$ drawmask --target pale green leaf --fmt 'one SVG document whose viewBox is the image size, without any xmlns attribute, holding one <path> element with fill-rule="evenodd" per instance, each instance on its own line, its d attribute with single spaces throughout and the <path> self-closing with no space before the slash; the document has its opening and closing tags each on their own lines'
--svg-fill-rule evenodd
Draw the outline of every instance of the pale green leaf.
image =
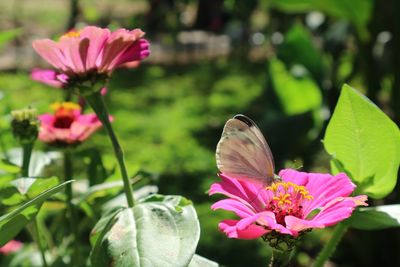
<svg viewBox="0 0 400 267">
<path fill-rule="evenodd" d="M 193 257 L 199 238 L 200 231 L 199 224 L 196 213 L 192 205 L 185 199 L 179 196 L 163 196 L 158 195 L 147 198 L 132 208 L 125 208 L 113 210 L 106 214 L 104 218 L 100 220 L 93 230 L 91 241 L 93 247 L 91 256 L 92 266 L 108 266 L 112 265 L 117 267 L 126 266 L 144 267 L 142 266 L 186 267 Z"/>
<path fill-rule="evenodd" d="M 400 162 L 400 133 L 398 127 L 380 109 L 364 96 L 346 84 L 342 89 L 340 97 L 325 134 L 324 145 L 327 152 L 333 157 L 332 166 L 334 174 L 342 171 L 346 172 L 358 186 L 357 193 L 364 193 L 373 198 L 383 198 L 392 191 L 396 183 L 398 170 Z"/>
</svg>

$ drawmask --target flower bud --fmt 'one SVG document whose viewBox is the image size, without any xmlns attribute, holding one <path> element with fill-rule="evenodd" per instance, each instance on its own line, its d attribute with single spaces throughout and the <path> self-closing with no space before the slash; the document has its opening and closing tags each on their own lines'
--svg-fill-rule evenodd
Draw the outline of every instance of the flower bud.
<svg viewBox="0 0 400 267">
<path fill-rule="evenodd" d="M 11 112 L 12 116 L 11 126 L 13 135 L 16 140 L 21 144 L 28 144 L 32 143 L 37 139 L 38 135 L 40 122 L 37 118 L 37 113 L 36 109 L 30 108 L 25 108 L 27 109 L 15 110 Z"/>
</svg>

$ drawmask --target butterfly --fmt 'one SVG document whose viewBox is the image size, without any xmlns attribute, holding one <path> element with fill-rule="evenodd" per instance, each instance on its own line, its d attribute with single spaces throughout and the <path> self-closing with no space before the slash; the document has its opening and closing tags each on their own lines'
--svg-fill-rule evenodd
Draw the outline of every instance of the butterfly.
<svg viewBox="0 0 400 267">
<path fill-rule="evenodd" d="M 238 114 L 227 121 L 224 127 L 221 138 L 217 144 L 216 153 L 216 158 L 217 166 L 220 172 L 232 178 L 233 178 L 267 186 L 279 179 L 274 173 L 274 162 L 272 153 L 263 135 L 258 127 L 253 120 L 242 114 Z"/>
</svg>

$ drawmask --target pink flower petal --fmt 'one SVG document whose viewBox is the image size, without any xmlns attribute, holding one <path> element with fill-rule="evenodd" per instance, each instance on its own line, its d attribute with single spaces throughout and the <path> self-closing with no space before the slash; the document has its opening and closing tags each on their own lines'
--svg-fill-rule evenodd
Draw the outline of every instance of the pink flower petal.
<svg viewBox="0 0 400 267">
<path fill-rule="evenodd" d="M 68 69 L 64 63 L 65 59 L 62 53 L 59 49 L 57 43 L 49 39 L 41 39 L 43 40 L 39 40 L 33 41 L 32 45 L 38 54 L 50 64 L 56 68 L 57 68 L 63 71 L 67 71 Z"/>
<path fill-rule="evenodd" d="M 365 202 L 368 196 L 362 195 L 355 197 L 339 197 L 331 201 L 321 208 L 321 211 L 313 218 L 311 220 L 319 223 L 323 223 L 326 227 L 334 224 L 347 218 L 350 217 L 355 207 L 362 205 L 363 206 L 368 206 Z"/>
<path fill-rule="evenodd" d="M 218 226 L 220 230 L 221 231 L 225 233 L 229 238 L 250 239 L 255 239 L 260 237 L 269 232 L 269 231 L 262 227 L 254 224 L 249 225 L 246 229 L 243 229 L 239 230 L 236 225 L 241 221 L 235 220 L 225 220 L 221 222 L 220 222 Z"/>
<path fill-rule="evenodd" d="M 217 202 L 210 207 L 214 210 L 219 209 L 229 210 L 227 211 L 233 211 L 237 215 L 242 218 L 246 218 L 246 217 L 254 215 L 255 213 L 251 206 L 249 206 L 237 200 L 233 199 L 225 199 Z"/>
<path fill-rule="evenodd" d="M 86 64 L 86 70 L 89 71 L 94 69 L 97 68 L 96 63 L 97 59 L 98 59 L 107 40 L 107 39 L 110 35 L 110 30 L 92 26 L 88 26 L 83 29 L 80 34 L 81 38 L 81 39 L 85 39 L 89 40 L 89 46 L 87 51 Z"/>
<path fill-rule="evenodd" d="M 62 37 L 59 42 L 58 45 L 61 51 L 64 53 L 65 63 L 70 69 L 74 74 L 82 75 L 86 73 L 86 62 L 89 45 L 90 40 L 86 38 L 82 39 L 77 37 Z"/>
<path fill-rule="evenodd" d="M 354 191 L 355 186 L 348 177 L 344 173 L 340 173 L 335 176 L 329 174 L 311 173 L 300 172 L 293 170 L 288 169 L 280 172 L 281 177 L 285 181 L 291 181 L 299 185 L 304 185 L 308 191 L 314 198 L 310 201 L 305 201 L 303 204 L 303 209 L 305 218 L 309 213 L 315 209 L 323 206 L 330 201 L 338 197 L 345 197 L 350 195 Z"/>
<path fill-rule="evenodd" d="M 41 125 L 53 125 L 55 119 L 54 115 L 50 114 L 41 114 L 43 115 L 39 115 L 38 117 L 39 121 L 40 119 Z"/>
<path fill-rule="evenodd" d="M 42 69 L 34 68 L 31 72 L 31 79 L 48 85 L 57 88 L 62 88 L 64 84 L 58 78 L 59 73 L 53 70 L 46 69 Z"/>
<path fill-rule="evenodd" d="M 290 215 L 285 217 L 285 221 L 286 225 L 287 228 L 293 231 L 298 232 L 311 228 L 323 228 L 326 226 L 322 223 L 317 221 L 312 221 L 304 219 L 298 218 Z"/>
<path fill-rule="evenodd" d="M 149 45 L 150 47 L 150 45 L 148 41 L 144 39 L 140 39 L 140 40 L 134 43 L 119 57 L 118 61 L 114 62 L 113 66 L 109 67 L 114 67 L 125 63 L 134 62 L 139 62 L 150 55 Z"/>
<path fill-rule="evenodd" d="M 209 190 L 209 194 L 211 195 L 219 193 L 238 200 L 248 205 L 253 206 L 256 211 L 263 211 L 266 205 L 269 201 L 268 194 L 263 190 L 262 186 L 258 185 L 252 183 L 231 178 L 223 174 L 219 174 L 222 180 L 220 183 L 214 183 Z"/>
<path fill-rule="evenodd" d="M 308 181 L 309 173 L 301 172 L 297 171 L 293 169 L 284 169 L 279 172 L 279 176 L 281 177 L 283 181 L 288 182 L 292 182 L 296 184 L 301 186 L 305 186 L 306 185 Z"/>
<path fill-rule="evenodd" d="M 9 242 L 4 245 L 5 246 L 0 247 L 0 254 L 4 254 L 5 255 L 16 252 L 17 251 L 21 249 L 23 245 L 23 243 L 19 241 L 14 240 L 10 240 Z"/>
</svg>

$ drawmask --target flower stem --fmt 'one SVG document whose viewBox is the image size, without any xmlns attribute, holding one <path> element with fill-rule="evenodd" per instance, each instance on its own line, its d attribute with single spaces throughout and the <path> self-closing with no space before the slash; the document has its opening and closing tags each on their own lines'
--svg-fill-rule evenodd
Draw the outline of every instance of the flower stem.
<svg viewBox="0 0 400 267">
<path fill-rule="evenodd" d="M 128 204 L 129 207 L 133 207 L 135 204 L 131 186 L 128 175 L 124 159 L 124 153 L 114 132 L 112 126 L 110 122 L 109 115 L 108 111 L 100 92 L 97 92 L 86 97 L 86 100 L 92 108 L 107 131 L 113 146 L 116 158 L 119 164 L 120 169 L 124 185 L 124 189 Z"/>
<path fill-rule="evenodd" d="M 48 267 L 48 264 L 45 255 L 45 249 L 43 244 L 42 241 L 40 234 L 38 222 L 37 223 L 37 218 L 35 218 L 33 226 L 34 226 L 34 230 L 36 237 L 36 241 L 38 246 L 41 253 L 42 263 L 43 261 L 43 267 Z"/>
<path fill-rule="evenodd" d="M 22 147 L 23 152 L 22 161 L 22 166 L 21 173 L 23 177 L 29 177 L 29 166 L 31 158 L 31 156 L 33 148 L 33 143 L 28 143 L 30 144 L 23 144 Z"/>
<path fill-rule="evenodd" d="M 34 143 L 29 143 L 27 144 L 23 144 L 22 147 L 22 151 L 23 157 L 21 173 L 23 177 L 29 177 L 29 168 L 33 147 Z M 40 251 L 44 267 L 48 267 L 48 266 L 45 255 L 45 249 L 41 239 L 39 230 L 38 221 L 37 217 L 36 216 L 33 222 L 35 237 L 38 247 Z"/>
<path fill-rule="evenodd" d="M 339 223 L 335 228 L 333 232 L 332 236 L 320 252 L 316 259 L 313 266 L 316 267 L 323 267 L 325 262 L 330 258 L 344 234 L 347 230 L 348 226 L 343 223 Z"/>
<path fill-rule="evenodd" d="M 271 253 L 270 263 L 269 263 L 268 267 L 273 267 L 274 265 L 274 250 L 272 250 Z"/>
<path fill-rule="evenodd" d="M 72 266 L 76 266 L 80 262 L 79 243 L 78 245 L 79 235 L 77 225 L 76 211 L 72 201 L 73 198 L 72 183 L 68 183 L 66 186 L 66 190 L 67 202 L 69 216 L 70 230 L 73 236 L 73 241 Z M 64 152 L 64 181 L 70 181 L 73 176 L 73 168 L 72 163 L 71 152 L 68 148 Z"/>
</svg>

